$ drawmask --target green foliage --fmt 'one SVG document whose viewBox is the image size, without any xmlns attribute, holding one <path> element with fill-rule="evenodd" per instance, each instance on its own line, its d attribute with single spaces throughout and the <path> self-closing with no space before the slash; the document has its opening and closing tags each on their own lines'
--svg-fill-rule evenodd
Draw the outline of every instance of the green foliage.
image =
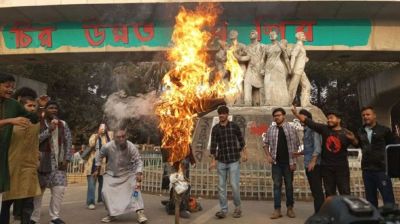
<svg viewBox="0 0 400 224">
<path fill-rule="evenodd" d="M 357 85 L 359 81 L 376 74 L 389 69 L 398 64 L 399 63 L 369 62 L 309 62 L 306 67 L 306 73 L 310 80 L 313 86 L 312 95 L 312 103 L 325 111 L 332 109 L 340 111 L 343 115 L 343 124 L 350 129 L 354 130 L 361 125 L 360 110 L 357 91 Z"/>
<path fill-rule="evenodd" d="M 163 62 L 158 63 L 121 63 L 116 65 L 104 63 L 84 64 L 36 64 L 14 65 L 1 65 L 0 70 L 45 83 L 49 86 L 47 94 L 53 99 L 59 102 L 61 107 L 61 111 L 60 117 L 67 121 L 72 131 L 75 144 L 86 144 L 91 134 L 97 130 L 99 124 L 103 119 L 103 106 L 106 101 L 108 95 L 119 90 L 123 89 L 130 95 L 136 95 L 140 93 L 146 93 L 153 90 L 159 90 L 161 87 L 161 81 L 168 68 L 168 64 Z M 134 130 L 133 135 L 133 140 L 140 143 L 147 142 L 158 142 L 157 133 L 153 134 L 157 126 L 154 119 L 144 119 L 141 121 L 132 122 L 134 125 L 129 129 Z"/>
<path fill-rule="evenodd" d="M 11 73 L 42 82 L 48 84 L 48 90 L 47 94 L 54 100 L 59 101 L 61 108 L 60 117 L 67 121 L 72 131 L 75 143 L 82 144 L 86 142 L 92 131 L 96 129 L 99 123 L 102 119 L 102 106 L 105 101 L 105 97 L 115 90 L 108 84 L 111 80 L 110 73 L 105 72 L 110 69 L 101 64 L 28 64 L 26 65 L 15 65 L 5 66 L 0 69 Z"/>
<path fill-rule="evenodd" d="M 125 90 L 126 93 L 131 96 L 134 96 L 138 94 L 144 94 L 154 90 L 159 91 L 161 88 L 161 82 L 164 75 L 168 72 L 169 68 L 169 63 L 165 62 L 142 62 L 140 63 L 120 63 L 114 66 L 113 73 L 113 77 L 116 84 L 117 89 L 121 90 Z"/>
<path fill-rule="evenodd" d="M 141 93 L 145 93 L 155 90 L 160 92 L 162 78 L 169 68 L 169 62 L 144 62 L 142 63 L 127 63 L 109 64 L 105 63 L 85 64 L 36 64 L 14 65 L 0 65 L 0 70 L 43 82 L 48 84 L 48 95 L 59 102 L 62 109 L 60 117 L 67 121 L 73 133 L 75 144 L 87 144 L 88 137 L 96 130 L 103 117 L 103 107 L 108 95 L 118 90 L 124 90 L 129 95 L 134 96 Z M 360 80 L 388 69 L 398 64 L 395 63 L 347 62 L 309 62 L 306 67 L 306 73 L 313 85 L 312 96 L 312 103 L 325 111 L 332 108 L 339 110 L 344 115 L 343 120 L 344 125 L 353 130 L 361 124 L 357 92 L 357 84 Z M 153 143 L 158 144 L 160 134 L 157 127 L 157 121 L 152 116 L 138 120 L 132 120 L 130 128 L 133 141 L 137 143 Z"/>
</svg>

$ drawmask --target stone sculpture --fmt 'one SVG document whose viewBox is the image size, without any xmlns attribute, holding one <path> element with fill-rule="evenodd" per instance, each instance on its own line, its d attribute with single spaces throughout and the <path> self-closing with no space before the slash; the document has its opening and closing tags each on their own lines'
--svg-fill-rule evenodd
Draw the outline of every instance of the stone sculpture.
<svg viewBox="0 0 400 224">
<path fill-rule="evenodd" d="M 302 107 L 306 107 L 310 105 L 311 85 L 305 73 L 304 68 L 305 70 L 305 65 L 308 61 L 308 57 L 306 55 L 306 51 L 304 47 L 304 41 L 306 41 L 304 32 L 297 32 L 295 35 L 297 40 L 296 44 L 291 52 L 290 59 L 291 74 L 288 91 L 289 89 L 290 104 L 295 99 L 297 91 L 298 86 L 301 85 L 301 93 L 300 102 Z"/>
<path fill-rule="evenodd" d="M 223 41 L 218 41 L 218 49 L 215 55 L 215 60 L 216 76 L 218 76 L 219 77 L 214 77 L 214 80 L 220 80 L 225 78 L 226 73 L 225 64 L 227 60 L 226 51 L 226 43 Z"/>
<path fill-rule="evenodd" d="M 275 31 L 271 31 L 269 35 L 271 41 L 271 45 L 267 45 L 266 50 L 265 76 L 264 77 L 265 101 L 265 105 L 270 106 L 289 106 L 289 96 L 287 80 L 290 68 L 289 65 L 289 59 L 288 54 L 286 50 L 288 44 L 281 44 L 277 39 L 278 35 Z"/>
<path fill-rule="evenodd" d="M 264 80 L 263 82 L 264 68 L 265 46 L 258 41 L 258 33 L 255 29 L 250 32 L 250 39 L 251 43 L 247 46 L 246 51 L 246 56 L 239 58 L 243 61 L 248 61 L 248 65 L 246 71 L 244 79 L 244 104 L 247 106 L 254 106 L 256 101 L 263 102 L 264 100 Z M 253 93 L 255 97 L 253 101 Z"/>
<path fill-rule="evenodd" d="M 297 40 L 297 42 L 291 51 L 289 48 L 287 40 L 283 39 L 279 42 L 276 31 L 271 31 L 269 36 L 272 44 L 268 45 L 261 44 L 258 40 L 258 31 L 252 30 L 250 34 L 250 43 L 248 46 L 238 42 L 238 33 L 235 29 L 229 32 L 229 38 L 230 42 L 227 47 L 224 41 L 219 41 L 219 48 L 215 56 L 215 61 L 217 73 L 223 76 L 218 80 L 227 81 L 225 78 L 226 71 L 224 66 L 227 58 L 226 53 L 228 49 L 234 48 L 234 54 L 238 61 L 242 69 L 244 75 L 243 92 L 243 96 L 239 96 L 234 105 L 256 106 L 254 105 L 281 106 L 290 106 L 295 98 L 298 86 L 301 85 L 301 95 L 300 100 L 301 106 L 305 107 L 310 106 L 311 85 L 304 71 L 306 64 L 308 60 L 304 46 L 305 36 L 304 32 L 297 32 L 295 36 Z"/>
<path fill-rule="evenodd" d="M 229 49 L 233 47 L 235 49 L 233 53 L 234 53 L 235 58 L 237 59 L 242 70 L 243 79 L 244 81 L 244 76 L 246 72 L 246 61 L 244 61 L 243 62 L 242 57 L 246 55 L 246 45 L 243 44 L 238 41 L 238 32 L 235 30 L 231 30 L 229 33 L 229 38 L 230 42 L 228 46 Z M 240 95 L 236 101 L 235 105 L 239 105 L 243 104 L 243 99 L 244 101 L 243 94 L 244 96 L 243 91 L 244 85 L 242 82 L 242 84 L 240 87 Z"/>
</svg>

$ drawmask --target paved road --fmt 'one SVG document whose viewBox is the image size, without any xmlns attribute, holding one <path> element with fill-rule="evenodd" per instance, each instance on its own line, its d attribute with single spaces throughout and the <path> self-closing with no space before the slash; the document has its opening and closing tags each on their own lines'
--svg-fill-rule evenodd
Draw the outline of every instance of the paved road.
<svg viewBox="0 0 400 224">
<path fill-rule="evenodd" d="M 271 223 L 282 224 L 298 224 L 303 223 L 312 213 L 313 207 L 311 202 L 296 202 L 295 206 L 296 218 L 292 219 L 285 216 L 283 218 L 276 220 L 269 219 L 269 215 L 273 212 L 273 201 L 243 201 L 242 206 L 243 214 L 242 218 L 236 219 L 232 217 L 231 211 L 225 219 L 219 220 L 215 219 L 214 214 L 219 210 L 218 200 L 200 199 L 204 211 L 193 213 L 191 219 L 181 220 L 181 224 L 201 224 L 205 223 L 210 224 L 267 224 Z M 86 186 L 78 185 L 70 185 L 67 190 L 64 200 L 61 215 L 64 220 L 69 224 L 99 224 L 102 217 L 108 215 L 103 204 L 96 205 L 96 210 L 88 210 L 85 205 L 86 195 Z M 167 215 L 160 201 L 167 197 L 159 195 L 152 195 L 144 194 L 145 212 L 149 220 L 148 224 L 174 224 L 174 217 Z M 47 190 L 44 198 L 41 219 L 41 224 L 49 223 L 48 207 L 49 201 L 49 190 Z M 135 214 L 127 214 L 119 217 L 115 223 L 136 223 L 136 219 Z M 233 209 L 233 204 L 230 202 L 229 206 Z M 287 210 L 283 207 L 283 213 Z"/>
</svg>

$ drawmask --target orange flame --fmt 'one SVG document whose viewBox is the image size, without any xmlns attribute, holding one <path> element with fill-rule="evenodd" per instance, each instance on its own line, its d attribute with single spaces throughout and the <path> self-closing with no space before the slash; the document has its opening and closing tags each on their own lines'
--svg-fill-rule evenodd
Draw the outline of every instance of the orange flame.
<svg viewBox="0 0 400 224">
<path fill-rule="evenodd" d="M 227 87 L 228 88 L 225 92 L 225 97 L 231 97 L 236 95 L 240 92 L 242 88 L 241 87 L 244 77 L 243 78 L 244 75 L 242 70 L 238 62 L 238 61 L 234 55 L 234 53 L 236 50 L 237 45 L 233 45 L 228 49 L 227 54 L 227 61 L 225 65 L 226 70 L 230 71 L 230 75 L 231 75 L 229 83 Z"/>
<path fill-rule="evenodd" d="M 229 83 L 218 82 L 214 84 L 210 84 L 209 77 L 212 68 L 207 65 L 208 57 L 207 46 L 212 38 L 212 34 L 205 29 L 215 26 L 217 18 L 221 11 L 216 4 L 200 4 L 194 11 L 188 10 L 182 7 L 179 13 L 176 17 L 176 22 L 172 36 L 172 40 L 174 45 L 168 52 L 168 60 L 174 63 L 174 68 L 169 71 L 163 78 L 163 83 L 165 90 L 161 96 L 161 103 L 156 108 L 156 113 L 160 119 L 160 128 L 163 133 L 162 148 L 170 150 L 170 162 L 182 161 L 188 154 L 191 141 L 191 136 L 194 126 L 194 119 L 197 115 L 195 109 L 201 107 L 201 102 L 205 99 L 210 99 L 218 97 L 232 96 L 238 93 L 239 89 L 238 86 L 242 79 L 242 72 L 236 59 L 233 55 L 233 49 L 228 50 L 227 54 L 228 58 L 226 66 L 231 72 L 231 77 Z"/>
</svg>

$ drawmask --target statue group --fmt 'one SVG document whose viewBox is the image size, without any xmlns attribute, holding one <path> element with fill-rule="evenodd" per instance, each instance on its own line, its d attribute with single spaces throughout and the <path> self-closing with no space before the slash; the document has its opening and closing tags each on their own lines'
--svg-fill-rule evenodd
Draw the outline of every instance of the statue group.
<svg viewBox="0 0 400 224">
<path fill-rule="evenodd" d="M 306 64 L 308 60 L 304 46 L 306 40 L 304 32 L 297 32 L 295 35 L 297 41 L 291 50 L 286 39 L 278 40 L 278 34 L 274 31 L 268 33 L 272 44 L 263 44 L 258 41 L 258 34 L 256 30 L 250 31 L 250 45 L 245 45 L 238 42 L 238 33 L 235 29 L 229 32 L 229 44 L 219 41 L 219 49 L 215 56 L 215 62 L 217 71 L 221 74 L 226 74 L 224 67 L 226 60 L 226 51 L 231 48 L 235 49 L 234 54 L 240 65 L 244 75 L 243 80 L 242 94 L 235 103 L 236 105 L 253 106 L 259 105 L 272 106 L 290 106 L 295 99 L 298 87 L 301 86 L 301 91 L 300 100 L 301 106 L 306 107 L 310 105 L 310 101 L 311 85 L 304 71 Z"/>
</svg>

